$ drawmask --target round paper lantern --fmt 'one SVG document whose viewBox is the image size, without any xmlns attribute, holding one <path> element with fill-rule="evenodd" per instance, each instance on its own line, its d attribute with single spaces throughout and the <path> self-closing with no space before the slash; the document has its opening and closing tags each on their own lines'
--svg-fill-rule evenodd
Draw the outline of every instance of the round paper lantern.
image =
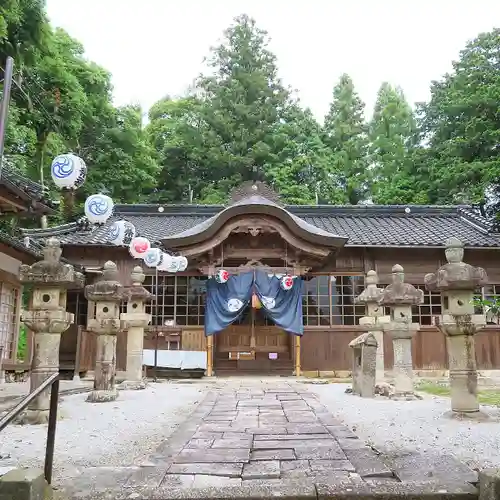
<svg viewBox="0 0 500 500">
<path fill-rule="evenodd" d="M 171 256 L 171 261 L 170 266 L 168 271 L 174 273 L 178 272 L 180 270 L 181 262 L 178 256 Z"/>
<path fill-rule="evenodd" d="M 148 239 L 141 237 L 134 237 L 130 243 L 129 248 L 129 252 L 131 256 L 135 258 L 142 259 L 151 247 L 150 241 Z"/>
<path fill-rule="evenodd" d="M 172 264 L 172 257 L 169 253 L 162 252 L 162 258 L 160 264 L 157 265 L 157 269 L 160 271 L 165 271 L 169 272 L 171 268 Z"/>
<path fill-rule="evenodd" d="M 136 233 L 135 226 L 128 221 L 120 220 L 113 223 L 108 234 L 108 238 L 109 242 L 113 244 L 118 246 L 123 245 L 130 245 L 130 243 L 135 236 Z"/>
<path fill-rule="evenodd" d="M 179 271 L 182 272 L 186 270 L 188 265 L 188 260 L 187 258 L 183 256 L 180 256 L 176 259 L 178 259 L 179 267 Z"/>
<path fill-rule="evenodd" d="M 229 274 L 228 271 L 221 269 L 215 274 L 215 280 L 219 283 L 225 283 L 227 282 L 229 278 Z"/>
<path fill-rule="evenodd" d="M 97 224 L 104 224 L 109 218 L 112 214 L 114 205 L 112 199 L 108 196 L 100 194 L 95 195 L 91 195 L 86 199 L 84 208 L 85 214 L 90 223 Z"/>
<path fill-rule="evenodd" d="M 87 169 L 85 162 L 79 157 L 73 154 L 69 153 L 68 154 L 58 155 L 53 161 L 51 165 L 51 175 L 54 183 L 58 188 L 65 189 L 75 189 L 81 186 L 84 182 L 86 177 Z"/>
<path fill-rule="evenodd" d="M 289 275 L 284 275 L 280 280 L 280 285 L 283 290 L 288 291 L 293 288 L 293 277 Z"/>
<path fill-rule="evenodd" d="M 162 261 L 163 253 L 160 249 L 156 248 L 150 248 L 145 254 L 143 258 L 143 260 L 146 266 L 153 268 L 158 266 L 161 262 Z"/>
</svg>

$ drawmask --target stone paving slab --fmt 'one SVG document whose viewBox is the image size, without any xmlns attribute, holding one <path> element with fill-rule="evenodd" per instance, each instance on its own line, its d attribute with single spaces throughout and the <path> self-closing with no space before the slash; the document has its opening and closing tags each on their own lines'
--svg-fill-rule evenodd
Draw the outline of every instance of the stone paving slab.
<svg viewBox="0 0 500 500">
<path fill-rule="evenodd" d="M 438 456 L 428 452 L 424 455 L 411 452 L 403 452 L 398 454 L 394 454 L 385 457 L 385 461 L 402 481 L 422 481 L 435 480 L 464 481 L 474 483 L 478 482 L 478 474 L 452 456 Z M 437 462 L 440 467 L 435 467 Z"/>
<path fill-rule="evenodd" d="M 111 498 L 127 500 L 189 498 L 344 498 L 356 496 L 388 498 L 442 499 L 451 498 L 468 500 L 478 493 L 470 484 L 476 479 L 474 472 L 450 457 L 441 460 L 413 454 L 383 456 L 362 441 L 346 426 L 334 418 L 313 394 L 298 388 L 297 383 L 262 384 L 263 388 L 238 386 L 234 381 L 218 387 L 206 396 L 195 411 L 143 466 L 105 473 L 101 483 L 109 489 L 111 482 L 115 484 Z M 86 476 L 92 480 L 93 499 L 98 500 L 102 488 L 95 469 L 74 480 L 80 488 Z"/>
</svg>

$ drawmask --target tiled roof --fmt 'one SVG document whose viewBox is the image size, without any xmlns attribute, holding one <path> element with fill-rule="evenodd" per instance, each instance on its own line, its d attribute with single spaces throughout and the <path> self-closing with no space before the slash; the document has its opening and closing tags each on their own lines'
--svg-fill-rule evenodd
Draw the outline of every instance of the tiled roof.
<svg viewBox="0 0 500 500">
<path fill-rule="evenodd" d="M 268 215 L 274 217 L 287 226 L 295 233 L 309 241 L 322 244 L 324 242 L 333 247 L 339 247 L 344 245 L 347 238 L 328 231 L 316 225 L 311 224 L 304 219 L 292 213 L 284 207 L 258 194 L 252 194 L 235 202 L 221 210 L 215 215 L 196 225 L 173 236 L 160 237 L 164 244 L 172 248 L 204 241 L 211 232 L 212 236 L 219 229 L 229 220 L 249 214 L 256 215 Z"/>
<path fill-rule="evenodd" d="M 0 183 L 4 185 L 17 196 L 26 201 L 34 201 L 38 203 L 38 209 L 42 209 L 42 211 L 49 213 L 51 212 L 54 204 L 47 198 L 46 193 L 42 185 L 35 182 L 19 173 L 6 162 L 5 162 L 1 170 Z"/>
<path fill-rule="evenodd" d="M 41 258 L 42 254 L 40 244 L 36 240 L 30 241 L 30 245 L 26 246 L 24 242 L 24 238 L 20 238 L 9 234 L 3 231 L 0 231 L 0 242 L 21 252 L 25 253 L 34 257 Z"/>
<path fill-rule="evenodd" d="M 446 238 L 454 236 L 460 239 L 467 247 L 500 248 L 500 234 L 492 232 L 492 225 L 469 206 L 387 206 L 367 205 L 365 206 L 286 206 L 286 210 L 298 217 L 324 231 L 349 238 L 345 246 L 361 246 L 442 247 Z M 115 220 L 124 219 L 130 221 L 137 229 L 139 235 L 146 237 L 153 242 L 179 234 L 205 221 L 224 210 L 224 206 L 180 205 L 116 205 L 114 215 L 105 226 L 92 230 L 83 230 L 79 224 L 75 223 L 44 230 L 23 230 L 24 234 L 36 240 L 44 239 L 52 235 L 59 237 L 64 245 L 90 245 L 107 246 L 106 237 L 111 223 Z"/>
</svg>

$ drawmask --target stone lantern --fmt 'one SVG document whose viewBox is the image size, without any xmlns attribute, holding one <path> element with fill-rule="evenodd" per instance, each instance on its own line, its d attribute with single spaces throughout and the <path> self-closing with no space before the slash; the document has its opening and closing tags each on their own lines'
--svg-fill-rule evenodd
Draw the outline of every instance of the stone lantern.
<svg viewBox="0 0 500 500">
<path fill-rule="evenodd" d="M 378 276 L 375 270 L 369 270 L 366 276 L 366 288 L 355 300 L 355 304 L 361 304 L 366 306 L 366 316 L 359 319 L 359 325 L 365 327 L 367 333 L 371 333 L 375 339 L 377 344 L 376 363 L 376 382 L 383 382 L 385 377 L 384 358 L 383 333 L 383 324 L 389 322 L 389 317 L 384 315 L 384 308 L 378 304 L 382 296 L 382 289 L 377 286 L 378 282 Z"/>
<path fill-rule="evenodd" d="M 124 288 L 118 280 L 117 265 L 109 260 L 104 265 L 102 279 L 91 285 L 85 286 L 85 295 L 88 300 L 95 303 L 95 319 L 88 320 L 88 329 L 97 334 L 96 356 L 94 378 L 94 388 L 87 398 L 87 402 L 104 402 L 117 400 L 118 392 L 115 384 L 116 368 L 116 351 L 117 335 L 121 328 L 120 317 L 120 303 L 123 298 Z"/>
<path fill-rule="evenodd" d="M 31 304 L 28 310 L 23 311 L 22 318 L 23 323 L 34 333 L 34 350 L 30 375 L 30 393 L 34 390 L 46 379 L 51 375 L 59 371 L 59 351 L 61 335 L 74 321 L 74 314 L 66 312 L 67 289 L 84 288 L 84 275 L 75 271 L 72 265 L 59 262 L 62 252 L 59 240 L 50 237 L 43 250 L 44 259 L 30 266 L 24 264 L 20 268 L 20 282 L 33 287 Z M 26 412 L 19 420 L 23 423 L 48 423 L 50 396 L 50 389 L 46 390 L 31 403 Z"/>
<path fill-rule="evenodd" d="M 126 288 L 127 312 L 120 315 L 123 326 L 128 330 L 127 335 L 127 350 L 126 373 L 126 380 L 120 386 L 120 388 L 127 389 L 144 389 L 146 385 L 142 375 L 143 357 L 144 329 L 151 321 L 151 315 L 145 312 L 145 303 L 151 299 L 151 293 L 142 286 L 145 276 L 141 267 L 136 265 L 133 270 L 131 276 L 133 286 Z"/>
<path fill-rule="evenodd" d="M 394 361 L 393 369 L 394 375 L 394 393 L 391 397 L 397 400 L 409 400 L 416 399 L 414 392 L 411 344 L 411 340 L 418 330 L 420 324 L 412 322 L 412 306 L 418 305 L 423 302 L 423 291 L 416 288 L 412 285 L 404 282 L 404 270 L 402 266 L 396 264 L 392 269 L 392 283 L 383 290 L 379 305 L 390 308 L 390 321 L 383 325 L 384 332 L 390 335 L 393 341 Z"/>
<path fill-rule="evenodd" d="M 425 279 L 426 288 L 431 291 L 438 290 L 442 293 L 443 314 L 438 319 L 437 327 L 446 336 L 447 344 L 452 409 L 449 416 L 453 417 L 486 418 L 486 415 L 479 411 L 479 405 L 477 395 L 477 372 L 475 355 L 474 336 L 487 323 L 484 314 L 474 314 L 473 298 L 477 288 L 487 283 L 487 276 L 484 269 L 472 266 L 463 262 L 464 251 L 462 242 L 456 238 L 449 238 L 445 243 L 445 253 L 448 263 L 440 267 L 436 273 L 426 274 Z"/>
</svg>

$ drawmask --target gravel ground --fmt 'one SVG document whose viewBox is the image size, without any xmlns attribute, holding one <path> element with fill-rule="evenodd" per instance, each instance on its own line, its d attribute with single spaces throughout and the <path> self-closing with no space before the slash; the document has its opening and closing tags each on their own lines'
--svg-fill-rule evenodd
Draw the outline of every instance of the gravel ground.
<svg viewBox="0 0 500 500">
<path fill-rule="evenodd" d="M 178 425 L 185 420 L 204 396 L 208 385 L 202 382 L 184 383 L 161 382 L 151 384 L 143 391 L 120 391 L 119 399 L 111 403 L 85 403 L 87 394 L 64 396 L 59 412 L 62 418 L 58 421 L 56 434 L 54 470 L 58 478 L 72 474 L 81 467 L 94 466 L 120 466 L 139 465 L 146 457 L 154 452 L 159 443 L 172 434 Z M 0 467 L 14 465 L 43 467 L 47 429 L 47 425 L 29 426 L 17 426 L 11 424 L 2 432 L 0 442 Z"/>
<path fill-rule="evenodd" d="M 473 468 L 500 467 L 500 409 L 483 406 L 483 410 L 492 416 L 492 422 L 480 423 L 450 420 L 442 416 L 450 407 L 450 399 L 423 394 L 424 399 L 419 401 L 390 401 L 384 398 L 363 399 L 344 392 L 351 384 L 330 384 L 326 385 L 308 385 L 310 391 L 316 393 L 322 402 L 335 416 L 346 424 L 363 439 L 382 451 L 415 450 L 421 452 L 449 453 Z"/>
</svg>

